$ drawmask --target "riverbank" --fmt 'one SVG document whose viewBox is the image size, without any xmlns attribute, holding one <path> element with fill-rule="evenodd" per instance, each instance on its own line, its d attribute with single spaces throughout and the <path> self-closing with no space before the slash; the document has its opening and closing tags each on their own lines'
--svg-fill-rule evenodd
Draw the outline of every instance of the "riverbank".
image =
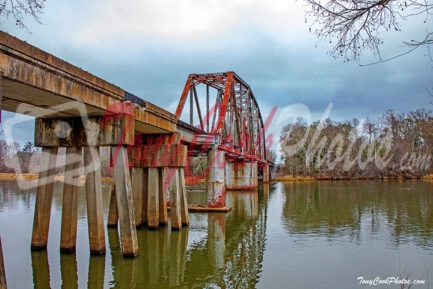
<svg viewBox="0 0 433 289">
<path fill-rule="evenodd" d="M 330 180 L 388 180 L 393 180 L 414 179 L 418 179 L 429 180 L 433 181 L 433 174 L 429 174 L 424 176 L 381 176 L 382 177 L 374 176 L 334 176 L 323 174 L 316 174 L 311 176 L 293 175 L 283 175 L 275 177 L 274 180 L 280 182 L 297 182 L 301 181 L 303 182 L 307 181 Z"/>
<path fill-rule="evenodd" d="M 0 173 L 0 180 L 21 181 L 28 181 L 37 180 L 39 176 L 39 174 L 33 174 L 29 173 L 25 174 L 5 173 Z M 64 175 L 56 175 L 53 179 L 57 182 L 64 182 Z M 102 182 L 112 182 L 114 178 L 110 177 L 102 177 Z M 85 176 L 81 174 L 80 179 L 80 183 L 84 184 L 85 180 Z"/>
<path fill-rule="evenodd" d="M 37 174 L 24 174 L 6 173 L 0 173 L 0 180 L 24 180 L 26 181 L 37 180 L 39 175 Z"/>
</svg>

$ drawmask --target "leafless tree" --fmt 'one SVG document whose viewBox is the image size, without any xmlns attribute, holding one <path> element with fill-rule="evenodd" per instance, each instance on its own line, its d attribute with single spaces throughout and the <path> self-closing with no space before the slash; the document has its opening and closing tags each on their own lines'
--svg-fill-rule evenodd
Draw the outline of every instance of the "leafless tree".
<svg viewBox="0 0 433 289">
<path fill-rule="evenodd" d="M 4 16 L 8 19 L 12 18 L 16 25 L 20 28 L 28 30 L 26 26 L 23 21 L 25 16 L 30 16 L 34 18 L 34 20 L 40 23 L 40 15 L 42 14 L 46 0 L 0 0 L 0 16 Z"/>
<path fill-rule="evenodd" d="M 309 8 L 307 12 L 309 18 L 313 20 L 310 26 L 310 30 L 314 33 L 322 40 L 330 41 L 333 45 L 330 54 L 335 57 L 344 57 L 344 61 L 349 61 L 354 60 L 359 62 L 361 55 L 367 51 L 371 52 L 380 59 L 378 61 L 386 61 L 406 54 L 422 46 L 427 47 L 429 58 L 433 61 L 432 55 L 430 52 L 433 46 L 433 31 L 428 26 L 428 21 L 433 12 L 433 0 L 304 0 Z M 426 31 L 425 39 L 409 39 L 403 41 L 407 48 L 406 52 L 385 60 L 381 58 L 380 48 L 383 43 L 383 32 L 390 30 L 401 31 L 401 23 L 412 17 L 423 17 Z"/>
</svg>

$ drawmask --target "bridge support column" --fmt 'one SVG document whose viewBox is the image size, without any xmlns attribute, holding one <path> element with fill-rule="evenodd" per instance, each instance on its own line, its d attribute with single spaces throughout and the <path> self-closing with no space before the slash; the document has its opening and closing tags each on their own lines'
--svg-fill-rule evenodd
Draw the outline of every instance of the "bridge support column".
<svg viewBox="0 0 433 289">
<path fill-rule="evenodd" d="M 148 227 L 152 229 L 158 229 L 159 225 L 159 197 L 160 191 L 159 193 L 160 187 L 160 175 L 159 168 L 148 168 L 148 187 L 147 210 L 147 219 Z"/>
<path fill-rule="evenodd" d="M 258 172 L 257 161 L 246 161 L 238 162 L 227 162 L 226 167 L 226 188 L 229 190 L 237 190 L 252 189 L 258 187 Z"/>
<path fill-rule="evenodd" d="M 128 158 L 126 151 L 126 149 L 123 145 L 112 148 L 112 151 L 114 163 L 114 184 L 116 192 L 116 197 L 119 219 L 120 235 L 122 242 L 122 252 L 124 256 L 129 256 L 131 257 L 138 256 L 138 242 L 136 232 L 136 227 L 134 209 L 133 196 Z"/>
<path fill-rule="evenodd" d="M 208 166 L 209 170 L 207 178 L 207 183 L 208 205 L 211 208 L 221 208 L 225 207 L 225 192 L 226 188 L 225 179 L 225 151 L 218 151 L 217 149 L 213 149 L 208 152 Z"/>
<path fill-rule="evenodd" d="M 47 246 L 52 201 L 53 193 L 54 178 L 56 165 L 58 147 L 43 147 L 40 163 L 40 171 L 35 206 L 32 237 L 31 248 L 35 250 L 45 250 Z"/>
<path fill-rule="evenodd" d="M 184 176 L 184 168 L 187 162 L 187 147 L 180 144 L 170 144 L 166 143 L 158 144 L 154 140 L 153 144 L 143 146 L 142 165 L 147 168 L 148 173 L 147 200 L 147 216 L 147 223 L 150 228 L 156 228 L 160 225 L 164 225 L 168 224 L 167 204 L 170 203 L 170 209 L 171 229 L 176 230 L 180 230 L 183 225 L 188 225 L 189 221 L 188 210 L 186 198 L 186 190 Z M 169 201 L 166 200 L 168 195 Z"/>
<path fill-rule="evenodd" d="M 270 181 L 270 176 L 269 165 L 267 162 L 263 167 L 263 183 L 269 183 Z"/>
<path fill-rule="evenodd" d="M 132 190 L 134 207 L 135 219 L 135 223 L 137 227 L 140 227 L 143 223 L 143 198 L 144 176 L 144 169 L 140 167 L 133 167 L 131 170 L 131 176 Z M 146 183 L 147 185 L 147 181 L 146 179 Z"/>
<path fill-rule="evenodd" d="M 61 252 L 74 252 L 76 247 L 77 226 L 78 214 L 78 192 L 79 180 L 78 175 L 74 174 L 78 171 L 81 160 L 81 148 L 73 147 L 67 147 L 66 150 L 65 171 L 63 193 L 62 215 L 61 232 L 61 239 L 60 248 Z"/>
<path fill-rule="evenodd" d="M 88 228 L 90 252 L 93 255 L 100 255 L 105 254 L 106 247 L 105 246 L 105 237 L 103 213 L 102 192 L 102 180 L 99 155 L 99 148 L 93 147 L 84 147 L 84 151 L 83 154 L 86 178 L 85 189 L 86 187 L 86 200 L 88 224 Z"/>
<path fill-rule="evenodd" d="M 61 251 L 75 251 L 76 231 L 76 184 L 70 179 L 78 177 L 78 159 L 81 155 L 76 148 L 83 147 L 83 163 L 86 176 L 86 197 L 88 220 L 89 245 L 91 254 L 105 254 L 105 233 L 103 213 L 101 165 L 99 150 L 100 146 L 112 146 L 112 158 L 114 165 L 114 173 L 115 179 L 108 225 L 116 225 L 119 221 L 122 244 L 122 251 L 125 256 L 138 256 L 138 250 L 132 189 L 126 145 L 134 146 L 134 108 L 130 102 L 118 103 L 107 109 L 106 116 L 98 117 L 88 117 L 84 115 L 73 118 L 36 118 L 35 145 L 43 147 L 43 153 L 41 161 L 41 171 L 38 182 L 38 189 L 35 212 L 34 226 L 32 238 L 32 249 L 45 249 L 47 245 L 48 231 L 58 147 L 67 147 L 65 175 L 66 183 L 64 189 L 64 204 L 62 222 Z"/>
<path fill-rule="evenodd" d="M 184 226 L 188 226 L 189 222 L 188 207 L 186 195 L 186 188 L 184 176 L 184 168 L 168 168 L 168 174 L 170 178 L 170 183 L 169 187 L 170 195 L 170 208 L 171 228 L 174 230 L 180 230 Z"/>
</svg>

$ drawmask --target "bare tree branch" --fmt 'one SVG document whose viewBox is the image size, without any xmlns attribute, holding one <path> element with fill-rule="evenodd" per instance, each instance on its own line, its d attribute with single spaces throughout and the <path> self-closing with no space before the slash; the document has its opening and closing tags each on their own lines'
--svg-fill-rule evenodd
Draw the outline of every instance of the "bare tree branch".
<svg viewBox="0 0 433 289">
<path fill-rule="evenodd" d="M 25 16 L 32 16 L 36 22 L 41 23 L 40 16 L 43 12 L 44 7 L 46 0 L 0 0 L 0 16 L 4 16 L 8 19 L 11 17 L 15 22 L 18 27 L 28 30 L 27 26 L 24 24 L 23 20 Z"/>
<path fill-rule="evenodd" d="M 411 52 L 417 48 L 422 46 L 430 48 L 433 43 L 433 35 L 431 31 L 427 31 L 426 37 L 420 41 L 412 40 L 403 42 L 408 48 L 407 52 L 382 61 L 380 50 L 383 41 L 381 36 L 383 32 L 390 30 L 401 31 L 401 23 L 411 17 L 424 15 L 426 24 L 433 11 L 433 0 L 327 0 L 323 1 L 319 0 L 304 0 L 308 6 L 307 13 L 308 17 L 313 19 L 309 30 L 317 35 L 319 39 L 329 41 L 333 46 L 330 53 L 334 58 L 343 57 L 345 61 L 349 61 L 353 60 L 359 62 L 361 55 L 365 52 L 370 52 L 379 58 L 379 62 L 388 61 Z M 430 49 L 429 56 L 431 56 Z"/>
</svg>

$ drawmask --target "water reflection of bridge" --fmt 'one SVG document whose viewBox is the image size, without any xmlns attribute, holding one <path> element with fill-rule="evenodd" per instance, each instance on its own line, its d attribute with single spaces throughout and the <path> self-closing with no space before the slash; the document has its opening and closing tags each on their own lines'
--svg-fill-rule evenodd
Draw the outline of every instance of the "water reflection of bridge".
<svg viewBox="0 0 433 289">
<path fill-rule="evenodd" d="M 137 235 L 140 246 L 140 253 L 139 257 L 131 259 L 123 257 L 121 250 L 117 229 L 108 229 L 108 237 L 110 252 L 109 256 L 90 256 L 87 273 L 87 288 L 103 288 L 108 286 L 112 288 L 211 288 L 215 287 L 226 288 L 254 288 L 259 279 L 265 246 L 267 207 L 266 207 L 269 194 L 269 185 L 264 185 L 259 191 L 247 192 L 228 192 L 226 201 L 234 209 L 229 213 L 199 213 L 191 214 L 191 227 L 180 231 L 171 231 L 168 226 L 162 230 L 154 231 L 145 229 L 137 230 Z M 78 288 L 83 286 L 83 279 L 77 265 L 80 261 L 81 255 L 77 253 L 70 255 L 60 254 L 60 285 L 65 288 Z M 52 278 L 53 268 L 46 251 L 41 252 L 31 252 L 33 273 L 34 288 L 50 288 L 53 284 Z M 110 263 L 106 259 L 111 260 L 111 269 L 105 267 Z"/>
</svg>

